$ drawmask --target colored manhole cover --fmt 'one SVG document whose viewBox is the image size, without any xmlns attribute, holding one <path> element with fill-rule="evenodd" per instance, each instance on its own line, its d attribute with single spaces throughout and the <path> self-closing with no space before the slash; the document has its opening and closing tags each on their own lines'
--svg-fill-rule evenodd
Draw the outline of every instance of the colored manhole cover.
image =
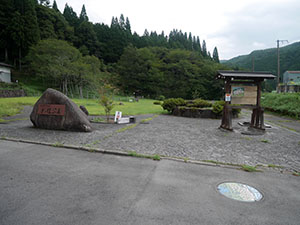
<svg viewBox="0 0 300 225">
<path fill-rule="evenodd" d="M 262 195 L 259 191 L 252 187 L 245 184 L 237 183 L 223 183 L 219 185 L 218 186 L 218 191 L 225 196 L 232 199 L 240 201 L 248 202 L 252 202 L 259 201 L 261 200 L 263 196 Z"/>
</svg>

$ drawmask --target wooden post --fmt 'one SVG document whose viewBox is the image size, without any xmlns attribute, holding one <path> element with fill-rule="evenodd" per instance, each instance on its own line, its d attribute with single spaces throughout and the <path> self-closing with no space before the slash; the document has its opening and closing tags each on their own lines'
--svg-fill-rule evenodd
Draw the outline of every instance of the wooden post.
<svg viewBox="0 0 300 225">
<path fill-rule="evenodd" d="M 232 130 L 232 110 L 229 106 L 229 102 L 225 101 L 225 104 L 223 110 L 222 119 L 221 128 L 222 128 L 233 131 Z M 229 78 L 225 80 L 225 95 L 227 94 L 231 94 L 231 82 L 230 84 L 231 79 Z"/>
<path fill-rule="evenodd" d="M 256 108 L 255 108 L 252 110 L 251 121 L 250 127 L 254 127 L 255 122 Z"/>
<path fill-rule="evenodd" d="M 260 129 L 264 130 L 264 111 L 261 107 L 261 80 L 259 80 L 256 82 L 257 86 L 257 99 L 256 108 L 257 109 L 253 110 L 254 118 L 252 116 L 251 124 L 252 126 L 254 122 L 255 123 L 254 127 Z M 255 110 L 255 114 L 254 112 Z"/>
</svg>

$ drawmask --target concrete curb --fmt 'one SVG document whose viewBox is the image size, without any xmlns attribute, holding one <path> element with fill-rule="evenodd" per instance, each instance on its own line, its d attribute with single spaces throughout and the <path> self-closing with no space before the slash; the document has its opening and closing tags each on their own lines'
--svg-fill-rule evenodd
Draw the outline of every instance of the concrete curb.
<svg viewBox="0 0 300 225">
<path fill-rule="evenodd" d="M 34 141 L 21 139 L 6 137 L 2 137 L 0 140 L 25 143 L 30 144 L 35 144 L 49 146 L 53 147 L 70 149 L 98 153 L 114 155 L 130 157 L 134 157 L 128 152 L 117 150 L 107 150 L 103 149 L 80 146 L 59 144 L 44 142 Z M 214 163 L 206 162 L 197 160 L 183 159 L 177 157 L 167 156 L 160 156 L 160 160 L 169 160 L 184 163 L 189 163 L 198 165 L 216 167 L 225 168 L 229 169 L 242 170 L 241 166 L 237 165 L 230 165 Z M 287 170 L 281 170 L 280 173 L 292 174 L 292 172 Z M 145 156 L 153 156 L 151 155 L 146 155 L 145 153 Z M 273 170 L 273 172 L 279 172 L 274 170 Z M 148 158 L 146 157 L 140 157 L 143 158 Z M 264 171 L 259 171 L 262 172 L 266 172 Z M 268 170 L 268 172 L 270 171 L 272 170 Z"/>
</svg>

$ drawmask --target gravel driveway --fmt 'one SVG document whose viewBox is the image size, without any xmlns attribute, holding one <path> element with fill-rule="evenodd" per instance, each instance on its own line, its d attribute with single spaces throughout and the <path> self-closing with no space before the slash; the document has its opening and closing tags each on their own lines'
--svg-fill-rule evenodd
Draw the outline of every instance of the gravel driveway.
<svg viewBox="0 0 300 225">
<path fill-rule="evenodd" d="M 266 115 L 267 123 L 270 123 L 272 127 L 266 130 L 263 135 L 244 135 L 240 133 L 248 128 L 238 125 L 238 122 L 250 121 L 250 112 L 244 110 L 240 118 L 233 120 L 233 124 L 234 132 L 224 131 L 218 128 L 221 122 L 220 120 L 210 119 L 200 119 L 177 117 L 169 115 L 143 115 L 137 116 L 137 122 L 133 127 L 132 124 L 126 125 L 108 124 L 92 123 L 94 131 L 90 133 L 46 130 L 33 128 L 29 115 L 32 108 L 27 105 L 21 114 L 6 119 L 14 120 L 7 123 L 0 124 L 0 136 L 40 142 L 46 142 L 56 144 L 70 144 L 78 146 L 85 146 L 109 150 L 134 151 L 147 154 L 157 154 L 176 157 L 183 157 L 198 160 L 210 160 L 228 163 L 254 165 L 260 164 L 267 165 L 273 164 L 282 166 L 291 171 L 300 171 L 300 122 L 295 120 L 288 122 L 289 119 Z M 150 117 L 148 121 L 144 122 L 142 121 Z M 294 128 L 288 128 L 290 123 Z M 285 125 L 280 124 L 281 121 Z"/>
</svg>

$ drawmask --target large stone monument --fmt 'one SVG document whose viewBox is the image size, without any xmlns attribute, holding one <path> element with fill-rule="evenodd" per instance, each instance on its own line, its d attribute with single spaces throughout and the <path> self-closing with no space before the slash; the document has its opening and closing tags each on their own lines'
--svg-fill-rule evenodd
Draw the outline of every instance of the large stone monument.
<svg viewBox="0 0 300 225">
<path fill-rule="evenodd" d="M 50 129 L 59 130 L 65 130 L 76 131 L 89 132 L 93 130 L 86 114 L 72 101 L 66 96 L 60 92 L 50 88 L 48 88 L 34 105 L 30 118 L 34 126 L 38 128 Z"/>
</svg>

